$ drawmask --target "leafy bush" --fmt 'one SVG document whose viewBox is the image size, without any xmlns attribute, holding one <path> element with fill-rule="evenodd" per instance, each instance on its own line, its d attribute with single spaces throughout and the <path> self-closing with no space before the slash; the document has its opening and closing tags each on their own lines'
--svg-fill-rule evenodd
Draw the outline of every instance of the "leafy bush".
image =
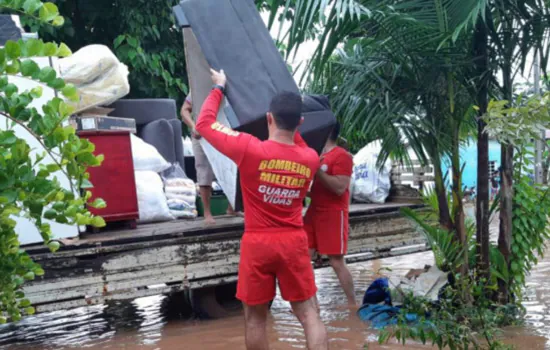
<svg viewBox="0 0 550 350">
<path fill-rule="evenodd" d="M 61 92 L 67 99 L 78 100 L 78 95 L 74 86 L 65 83 L 51 67 L 40 68 L 32 58 L 39 57 L 63 57 L 72 54 L 65 44 L 44 43 L 40 40 L 32 39 L 25 42 L 8 41 L 4 48 L 0 48 L 0 114 L 6 118 L 6 125 L 0 129 L 0 324 L 10 319 L 17 322 L 24 314 L 31 314 L 35 312 L 22 288 L 25 282 L 44 275 L 45 271 L 21 248 L 19 239 L 15 230 L 16 224 L 14 217 L 28 218 L 39 231 L 45 243 L 53 253 L 61 246 L 53 238 L 51 227 L 45 220 L 52 220 L 62 224 L 102 226 L 106 224 L 101 217 L 94 217 L 86 208 L 86 204 L 96 207 L 104 207 L 105 203 L 100 198 L 89 204 L 91 193 L 87 191 L 83 197 L 78 196 L 79 189 L 90 186 L 86 169 L 91 166 L 99 166 L 104 158 L 93 154 L 95 148 L 92 143 L 77 136 L 74 129 L 66 123 L 73 109 L 62 99 L 57 97 L 46 103 L 39 111 L 32 103 L 42 96 L 42 86 L 36 87 L 29 91 L 22 91 L 10 81 L 14 75 L 37 82 Z M 33 0 L 22 1 L 0 0 L 0 8 L 26 14 L 53 25 L 61 25 L 63 20 L 54 4 Z M 44 148 L 45 153 L 34 155 L 27 141 L 16 136 L 15 127 L 26 129 Z M 72 190 L 63 189 L 57 177 L 63 173 L 71 182 Z"/>
</svg>

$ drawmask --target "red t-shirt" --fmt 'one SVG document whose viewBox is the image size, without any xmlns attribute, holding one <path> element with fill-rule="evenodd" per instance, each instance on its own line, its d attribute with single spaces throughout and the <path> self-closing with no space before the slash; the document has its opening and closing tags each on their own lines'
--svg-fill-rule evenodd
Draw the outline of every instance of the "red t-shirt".
<svg viewBox="0 0 550 350">
<path fill-rule="evenodd" d="M 251 135 L 233 130 L 217 122 L 216 118 L 223 95 L 218 89 L 214 89 L 203 104 L 196 126 L 197 131 L 216 149 L 231 159 L 237 164 L 240 174 L 240 181 L 244 206 L 246 211 L 245 220 L 245 231 L 250 232 L 262 232 L 271 231 L 275 233 L 303 228 L 302 210 L 303 206 L 303 201 L 314 175 L 319 168 L 319 157 L 315 151 L 307 146 L 297 132 L 295 138 L 295 145 L 284 144 L 273 141 L 261 141 Z"/>
<path fill-rule="evenodd" d="M 316 180 L 313 184 L 311 191 L 311 207 L 318 210 L 349 210 L 349 186 L 342 195 L 337 195 L 329 189 L 320 181 Z M 351 177 L 353 170 L 353 160 L 351 155 L 344 149 L 340 147 L 336 147 L 321 156 L 321 170 L 332 176 L 341 175 Z"/>
</svg>

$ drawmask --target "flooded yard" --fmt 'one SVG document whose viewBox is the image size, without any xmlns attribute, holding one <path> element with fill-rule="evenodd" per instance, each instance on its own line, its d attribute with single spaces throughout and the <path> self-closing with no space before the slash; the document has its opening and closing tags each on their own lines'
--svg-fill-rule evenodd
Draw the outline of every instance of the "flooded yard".
<svg viewBox="0 0 550 350">
<path fill-rule="evenodd" d="M 166 350 L 187 349 L 244 349 L 244 331 L 243 318 L 240 310 L 235 310 L 230 316 L 217 320 L 184 320 L 173 315 L 178 301 L 164 296 L 155 296 L 116 304 L 95 306 L 43 314 L 25 319 L 17 324 L 0 328 L 0 349 L 70 349 L 74 348 L 107 349 Z M 403 349 L 400 345 L 394 344 L 378 346 L 376 333 L 370 329 L 355 316 L 355 311 L 347 309 L 344 295 L 332 270 L 326 267 L 316 271 L 322 317 L 328 327 L 331 349 L 365 349 L 368 343 L 368 349 Z M 550 315 L 547 311 L 550 305 L 550 258 L 542 260 L 529 278 L 524 305 L 527 311 L 525 327 L 506 330 L 506 343 L 514 344 L 519 349 L 550 349 L 550 319 Z M 382 270 L 386 274 L 403 276 L 410 268 L 434 263 L 431 251 L 415 254 L 349 265 L 356 282 L 357 298 L 361 300 L 364 291 L 377 276 L 376 272 Z M 273 304 L 269 325 L 269 336 L 272 349 L 288 349 L 305 348 L 305 340 L 300 325 L 291 312 L 287 303 L 277 298 Z M 407 343 L 406 348 L 426 348 L 419 345 Z"/>
</svg>

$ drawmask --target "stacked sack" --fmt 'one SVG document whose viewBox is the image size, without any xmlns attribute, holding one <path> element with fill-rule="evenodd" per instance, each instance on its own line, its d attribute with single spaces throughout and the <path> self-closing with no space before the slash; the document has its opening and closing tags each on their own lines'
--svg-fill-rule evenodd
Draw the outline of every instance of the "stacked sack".
<svg viewBox="0 0 550 350">
<path fill-rule="evenodd" d="M 130 90 L 128 79 L 129 72 L 127 66 L 121 63 L 108 47 L 103 45 L 89 45 L 79 50 L 71 56 L 58 60 L 60 76 L 65 82 L 74 84 L 79 93 L 79 101 L 75 103 L 73 102 L 67 102 L 75 106 L 75 113 L 99 106 L 106 106 L 127 95 Z"/>
<path fill-rule="evenodd" d="M 160 173 L 170 168 L 170 164 L 163 158 L 154 146 L 148 144 L 136 136 L 132 134 L 131 139 L 132 154 L 134 165 L 139 214 L 139 222 L 144 223 L 173 220 L 174 216 L 171 214 L 163 188 L 163 182 L 159 174 Z"/>
<path fill-rule="evenodd" d="M 172 215 L 177 218 L 197 218 L 197 212 L 195 203 L 197 193 L 195 183 L 185 175 L 185 172 L 181 169 L 180 165 L 176 163 L 171 166 L 170 169 L 166 170 L 163 175 L 164 180 L 165 192 L 168 206 Z"/>
</svg>

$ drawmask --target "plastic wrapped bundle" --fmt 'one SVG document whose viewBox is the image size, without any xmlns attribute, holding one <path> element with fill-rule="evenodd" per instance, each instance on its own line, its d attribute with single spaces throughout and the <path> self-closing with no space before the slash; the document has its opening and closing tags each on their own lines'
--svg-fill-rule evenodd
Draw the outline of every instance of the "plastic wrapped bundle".
<svg viewBox="0 0 550 350">
<path fill-rule="evenodd" d="M 80 96 L 79 102 L 71 103 L 75 108 L 75 113 L 77 113 L 96 106 L 108 105 L 125 96 L 130 92 L 128 77 L 129 72 L 127 66 L 121 63 L 111 51 L 106 46 L 100 45 L 90 45 L 81 49 L 69 57 L 59 60 L 59 69 L 61 77 L 67 82 L 74 84 L 78 91 Z"/>
<path fill-rule="evenodd" d="M 195 183 L 190 179 L 186 177 L 185 172 L 181 169 L 180 165 L 176 163 L 163 173 L 164 187 L 168 206 L 172 215 L 177 218 L 193 218 L 197 217 L 197 212 L 195 203 L 197 194 Z"/>
</svg>

